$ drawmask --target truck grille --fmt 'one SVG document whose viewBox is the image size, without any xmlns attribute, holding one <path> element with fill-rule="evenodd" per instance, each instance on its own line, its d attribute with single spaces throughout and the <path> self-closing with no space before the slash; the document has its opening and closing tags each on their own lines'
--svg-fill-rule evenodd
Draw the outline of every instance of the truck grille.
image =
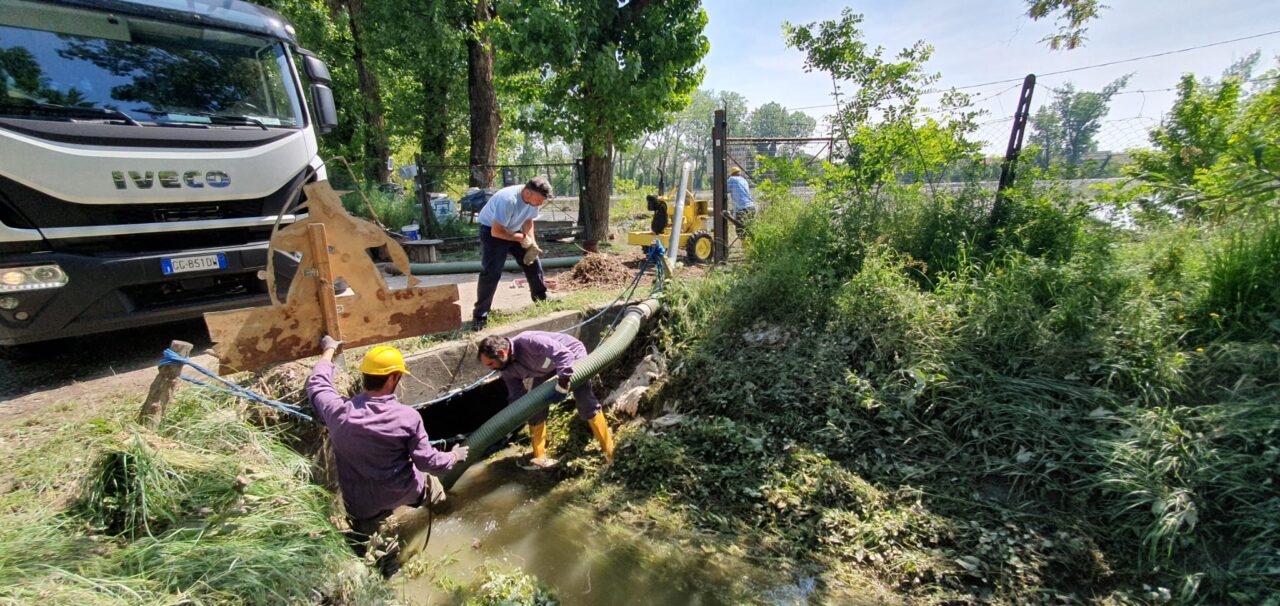
<svg viewBox="0 0 1280 606">
<path fill-rule="evenodd" d="M 209 301 L 222 300 L 239 295 L 253 295 L 265 293 L 263 282 L 257 279 L 255 273 L 243 273 L 235 275 L 200 277 L 125 287 L 120 290 L 129 300 L 137 311 L 153 310 L 180 306 Z"/>
</svg>

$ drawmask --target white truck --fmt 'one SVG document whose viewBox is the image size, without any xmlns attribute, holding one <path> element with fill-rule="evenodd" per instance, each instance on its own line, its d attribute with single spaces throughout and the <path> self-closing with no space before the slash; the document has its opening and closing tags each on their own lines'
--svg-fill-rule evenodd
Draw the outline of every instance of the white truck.
<svg viewBox="0 0 1280 606">
<path fill-rule="evenodd" d="M 293 27 L 274 11 L 236 0 L 0 0 L 0 349 L 10 354 L 23 344 L 197 317 L 206 312 L 266 303 L 265 284 L 257 274 L 267 266 L 267 240 L 274 225 L 295 220 L 288 212 L 305 182 L 326 178 L 316 138 L 337 124 L 328 66 L 297 44 Z M 274 265 L 286 281 L 296 264 L 281 254 Z"/>
</svg>

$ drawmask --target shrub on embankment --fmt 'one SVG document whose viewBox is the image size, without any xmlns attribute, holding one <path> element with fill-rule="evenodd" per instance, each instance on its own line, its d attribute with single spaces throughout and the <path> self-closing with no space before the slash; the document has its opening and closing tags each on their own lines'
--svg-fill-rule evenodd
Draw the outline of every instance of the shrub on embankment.
<svg viewBox="0 0 1280 606">
<path fill-rule="evenodd" d="M 183 390 L 156 432 L 141 429 L 129 421 L 137 405 L 120 407 L 109 415 L 61 427 L 55 437 L 36 449 L 20 452 L 4 463 L 4 475 L 20 478 L 19 488 L 3 497 L 0 519 L 0 604 L 245 604 L 321 602 L 340 603 L 377 603 L 386 591 L 380 579 L 363 567 L 329 519 L 330 493 L 311 482 L 311 462 L 280 442 L 280 429 L 265 430 L 246 422 L 233 402 L 211 399 L 194 390 Z"/>
<path fill-rule="evenodd" d="M 698 529 L 743 545 L 763 565 L 821 578 L 826 599 L 897 595 L 924 602 L 1052 602 L 1056 599 L 1120 602 L 1275 603 L 1280 587 L 1280 490 L 1273 479 L 1280 460 L 1279 230 L 1274 215 L 1242 217 L 1220 224 L 1125 231 L 1091 220 L 1083 204 L 1023 185 L 1010 199 L 1004 221 L 991 225 L 977 192 L 932 196 L 911 190 L 872 201 L 837 194 L 808 203 L 780 198 L 762 216 L 745 267 L 669 288 L 663 331 L 673 376 L 655 399 L 692 417 L 665 433 L 627 432 L 604 480 L 670 504 Z"/>
</svg>

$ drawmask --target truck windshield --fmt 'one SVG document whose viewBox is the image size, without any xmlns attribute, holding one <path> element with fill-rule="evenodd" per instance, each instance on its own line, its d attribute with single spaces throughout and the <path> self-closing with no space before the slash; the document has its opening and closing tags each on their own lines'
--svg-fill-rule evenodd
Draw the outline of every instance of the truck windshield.
<svg viewBox="0 0 1280 606">
<path fill-rule="evenodd" d="M 147 126 L 298 128 L 304 124 L 286 48 L 278 41 L 246 34 L 77 10 L 74 16 L 42 23 L 0 24 L 0 117 L 111 122 Z"/>
</svg>

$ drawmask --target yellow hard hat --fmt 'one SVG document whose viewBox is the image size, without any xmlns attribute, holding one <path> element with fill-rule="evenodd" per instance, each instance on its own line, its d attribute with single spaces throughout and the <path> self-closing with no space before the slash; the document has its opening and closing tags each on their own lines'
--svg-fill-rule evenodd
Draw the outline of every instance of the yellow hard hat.
<svg viewBox="0 0 1280 606">
<path fill-rule="evenodd" d="M 737 166 L 733 166 L 729 171 L 730 176 L 740 174 L 743 172 L 741 168 Z"/>
<path fill-rule="evenodd" d="M 372 348 L 365 355 L 360 366 L 360 370 L 363 374 L 381 376 L 389 375 L 395 372 L 409 374 L 401 352 L 394 347 L 382 345 Z"/>
</svg>

